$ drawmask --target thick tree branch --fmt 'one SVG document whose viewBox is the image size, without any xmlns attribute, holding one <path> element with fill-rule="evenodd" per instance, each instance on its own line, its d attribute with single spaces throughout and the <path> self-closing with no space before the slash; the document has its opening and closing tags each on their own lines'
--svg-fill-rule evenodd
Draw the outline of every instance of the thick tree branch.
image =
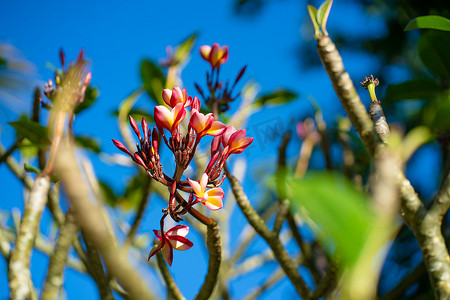
<svg viewBox="0 0 450 300">
<path fill-rule="evenodd" d="M 64 224 L 60 227 L 59 236 L 56 242 L 55 248 L 50 257 L 49 265 L 46 280 L 44 284 L 42 295 L 41 294 L 42 299 L 56 299 L 59 291 L 63 283 L 63 273 L 66 263 L 71 245 L 79 229 L 76 224 L 71 209 L 66 214 L 66 215 Z"/>
<path fill-rule="evenodd" d="M 161 252 L 159 251 L 156 255 L 157 263 L 162 276 L 167 286 L 168 292 L 168 299 L 183 300 L 185 299 L 174 280 L 168 268 Z"/>
<path fill-rule="evenodd" d="M 21 222 L 14 249 L 9 262 L 9 277 L 10 293 L 11 299 L 23 299 L 30 298 L 32 292 L 30 287 L 31 279 L 31 275 L 29 266 L 31 253 L 36 235 L 38 233 L 41 216 L 47 200 L 50 187 L 50 180 L 49 176 L 43 175 L 38 175 L 30 193 L 29 199 L 25 205 L 24 212 Z"/>
<path fill-rule="evenodd" d="M 219 227 L 216 221 L 212 218 L 213 222 L 208 226 L 207 237 L 207 246 L 209 254 L 209 262 L 207 274 L 205 278 L 204 282 L 200 290 L 195 298 L 197 300 L 208 299 L 213 291 L 213 290 L 216 285 L 221 261 L 221 255 L 222 251 L 221 244 L 220 232 Z"/>
<path fill-rule="evenodd" d="M 400 188 L 401 204 L 401 215 L 403 219 L 412 229 L 418 241 L 422 251 L 423 258 L 427 267 L 436 298 L 447 297 L 450 293 L 450 261 L 447 248 L 441 230 L 441 224 L 440 220 L 433 218 L 433 214 L 428 214 L 423 204 L 414 190 L 411 184 L 400 169 L 396 168 L 393 175 Z M 328 36 L 317 36 L 317 43 L 319 55 L 338 95 L 353 124 L 360 135 L 366 148 L 371 155 L 376 161 L 376 154 L 379 148 L 384 146 L 377 134 L 370 117 L 360 99 L 347 72 L 345 71 L 341 56 L 339 54 L 334 44 Z M 448 206 L 442 205 L 442 212 Z"/>
<path fill-rule="evenodd" d="M 295 263 L 290 257 L 277 235 L 270 230 L 253 208 L 250 203 L 240 184 L 235 177 L 230 174 L 226 167 L 225 170 L 238 205 L 249 223 L 255 230 L 267 243 L 272 250 L 275 257 L 290 280 L 296 289 L 298 294 L 304 299 L 310 299 L 311 291 L 301 276 Z"/>
<path fill-rule="evenodd" d="M 104 220 L 104 216 L 100 213 L 97 206 L 91 198 L 91 194 L 82 176 L 77 164 L 73 149 L 63 148 L 58 152 L 56 164 L 56 168 L 68 196 L 70 198 L 75 218 L 88 239 L 98 248 L 104 260 L 106 266 L 111 275 L 115 276 L 129 294 L 132 299 L 155 299 L 147 288 L 147 283 L 143 282 L 135 270 L 126 257 L 124 252 L 118 249 L 115 236 L 111 236 L 107 226 L 104 221 L 108 222 L 110 220 Z"/>
</svg>

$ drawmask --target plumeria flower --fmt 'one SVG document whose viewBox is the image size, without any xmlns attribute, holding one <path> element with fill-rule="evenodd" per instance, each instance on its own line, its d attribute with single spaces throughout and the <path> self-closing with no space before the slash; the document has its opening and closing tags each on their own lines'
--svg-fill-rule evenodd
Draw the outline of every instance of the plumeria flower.
<svg viewBox="0 0 450 300">
<path fill-rule="evenodd" d="M 154 116 L 155 122 L 159 130 L 162 131 L 164 128 L 168 130 L 173 134 L 176 128 L 181 121 L 185 118 L 186 112 L 183 103 L 178 103 L 171 111 L 166 107 L 161 105 L 154 108 Z"/>
<path fill-rule="evenodd" d="M 205 115 L 201 113 L 194 108 L 190 120 L 190 124 L 197 134 L 199 139 L 206 135 L 217 136 L 223 133 L 226 129 L 226 125 L 219 121 L 215 121 L 212 113 Z"/>
<path fill-rule="evenodd" d="M 194 191 L 197 201 L 202 203 L 208 208 L 212 210 L 216 210 L 221 209 L 223 205 L 222 201 L 224 197 L 224 191 L 220 188 L 213 188 L 207 191 L 206 190 L 206 186 L 208 182 L 208 176 L 205 172 L 201 178 L 200 182 L 195 181 L 188 179 L 188 181 Z"/>
<path fill-rule="evenodd" d="M 224 46 L 220 47 L 219 44 L 215 43 L 212 46 L 206 45 L 200 47 L 200 53 L 203 59 L 207 61 L 211 64 L 212 69 L 219 67 L 219 66 L 227 61 L 229 56 L 228 50 L 228 46 Z"/>
<path fill-rule="evenodd" d="M 189 227 L 185 225 L 177 225 L 166 232 L 162 235 L 160 230 L 153 230 L 155 234 L 159 241 L 153 247 L 149 254 L 148 260 L 158 252 L 162 249 L 162 251 L 164 258 L 170 267 L 172 265 L 173 257 L 173 249 L 182 251 L 190 249 L 193 245 L 193 243 L 185 237 L 189 231 Z"/>
<path fill-rule="evenodd" d="M 226 130 L 222 133 L 222 144 L 224 148 L 228 147 L 227 155 L 234 154 L 238 154 L 243 152 L 245 148 L 246 148 L 253 142 L 254 138 L 246 137 L 246 129 L 237 130 L 232 126 L 228 126 Z"/>
<path fill-rule="evenodd" d="M 164 89 L 162 95 L 164 102 L 172 108 L 173 108 L 179 103 L 183 103 L 184 107 L 188 107 L 192 104 L 192 100 L 193 101 L 191 96 L 188 97 L 186 88 L 185 87 L 182 91 L 179 87 L 174 87 L 172 90 L 168 89 Z"/>
</svg>

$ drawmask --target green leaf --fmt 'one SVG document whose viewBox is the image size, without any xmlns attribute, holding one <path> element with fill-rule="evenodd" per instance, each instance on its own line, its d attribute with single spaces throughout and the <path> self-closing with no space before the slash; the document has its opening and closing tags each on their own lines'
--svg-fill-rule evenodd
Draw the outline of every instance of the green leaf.
<svg viewBox="0 0 450 300">
<path fill-rule="evenodd" d="M 98 97 L 99 91 L 97 88 L 88 86 L 86 90 L 84 99 L 82 103 L 81 103 L 75 108 L 74 113 L 77 114 L 86 109 L 90 107 L 95 101 Z"/>
<path fill-rule="evenodd" d="M 424 16 L 418 17 L 409 22 L 405 28 L 404 31 L 412 30 L 417 29 L 433 29 L 446 31 L 450 31 L 450 20 L 444 17 L 435 15 L 431 15 L 427 16 Z"/>
<path fill-rule="evenodd" d="M 118 199 L 114 192 L 106 182 L 100 180 L 99 182 L 99 186 L 105 202 L 112 207 L 115 207 L 117 204 Z"/>
<path fill-rule="evenodd" d="M 314 27 L 315 32 L 315 36 L 321 35 L 320 34 L 320 27 L 317 20 L 317 10 L 314 6 L 310 5 L 307 5 L 308 12 L 309 14 Z"/>
<path fill-rule="evenodd" d="M 164 104 L 162 97 L 162 92 L 165 86 L 166 79 L 163 73 L 159 67 L 154 63 L 148 60 L 144 60 L 141 64 L 141 76 L 143 83 L 144 89 L 154 101 L 158 104 Z"/>
<path fill-rule="evenodd" d="M 279 90 L 272 93 L 263 95 L 255 100 L 254 106 L 258 107 L 269 103 L 276 104 L 281 104 L 289 102 L 298 97 L 298 95 L 292 92 L 285 90 Z"/>
<path fill-rule="evenodd" d="M 186 39 L 179 45 L 175 48 L 174 57 L 178 64 L 184 62 L 188 57 L 191 52 L 197 38 L 198 33 L 194 33 Z"/>
<path fill-rule="evenodd" d="M 430 73 L 437 78 L 444 80 L 450 80 L 450 33 L 441 31 L 428 31 L 422 35 L 418 43 L 418 50 L 419 56 L 422 62 Z"/>
<path fill-rule="evenodd" d="M 27 138 L 32 142 L 41 145 L 50 145 L 50 140 L 48 136 L 48 129 L 36 122 L 28 120 L 23 119 L 18 121 L 8 123 L 16 129 L 18 135 Z"/>
<path fill-rule="evenodd" d="M 100 153 L 101 151 L 101 149 L 97 141 L 96 141 L 90 137 L 77 136 L 79 137 L 75 137 L 75 143 L 81 147 L 92 151 L 96 153 Z"/>
<path fill-rule="evenodd" d="M 356 189 L 352 183 L 347 179 L 339 174 L 325 173 L 313 173 L 300 180 L 291 178 L 287 180 L 288 184 L 288 190 L 294 207 L 301 211 L 314 222 L 318 229 L 318 235 L 323 234 L 327 238 L 331 239 L 338 250 L 343 260 L 352 265 L 358 257 L 366 241 L 366 236 L 371 227 L 375 217 L 369 208 L 366 195 Z M 332 247 L 328 246 L 328 251 Z"/>
<path fill-rule="evenodd" d="M 386 94 L 384 101 L 389 102 L 411 99 L 420 100 L 429 99 L 435 97 L 444 91 L 442 88 L 435 80 L 429 79 L 415 79 L 409 81 L 398 84 L 393 85 L 389 85 Z"/>
<path fill-rule="evenodd" d="M 40 169 L 33 166 L 27 163 L 25 163 L 24 166 L 24 170 L 27 172 L 38 174 L 42 171 Z"/>
<path fill-rule="evenodd" d="M 426 104 L 422 110 L 422 122 L 436 132 L 448 132 L 450 129 L 450 93 L 448 90 L 447 92 L 438 97 L 433 99 Z"/>
<path fill-rule="evenodd" d="M 320 27 L 321 26 L 322 27 L 322 31 L 325 36 L 328 36 L 328 34 L 326 30 L 326 25 L 329 15 L 333 0 L 327 0 L 320 6 L 317 12 L 317 21 Z"/>
<path fill-rule="evenodd" d="M 4 57 L 0 56 L 0 66 L 7 66 L 7 61 Z"/>
</svg>

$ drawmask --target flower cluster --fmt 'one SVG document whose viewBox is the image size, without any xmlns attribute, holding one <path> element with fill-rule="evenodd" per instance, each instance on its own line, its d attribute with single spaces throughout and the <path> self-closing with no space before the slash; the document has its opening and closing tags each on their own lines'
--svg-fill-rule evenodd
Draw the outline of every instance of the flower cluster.
<svg viewBox="0 0 450 300">
<path fill-rule="evenodd" d="M 220 68 L 228 59 L 229 55 L 228 46 L 221 46 L 215 43 L 212 46 L 206 45 L 200 47 L 200 56 L 211 65 L 211 72 L 207 72 L 206 77 L 206 82 L 209 95 L 205 94 L 200 86 L 195 82 L 195 87 L 204 100 L 207 106 L 213 111 L 218 114 L 218 113 L 226 111 L 230 108 L 229 103 L 235 100 L 239 95 L 239 93 L 233 94 L 234 89 L 246 70 L 246 65 L 241 69 L 235 79 L 233 84 L 230 86 L 229 81 L 223 82 L 219 79 Z"/>
<path fill-rule="evenodd" d="M 141 125 L 143 132 L 142 135 L 135 120 L 129 115 L 129 122 L 139 141 L 136 145 L 136 150 L 133 154 L 120 141 L 112 140 L 116 147 L 128 155 L 134 162 L 143 167 L 149 176 L 168 187 L 170 194 L 167 208 L 163 210 L 163 215 L 160 222 L 160 230 L 153 230 L 158 240 L 149 255 L 149 259 L 161 250 L 166 261 L 171 265 L 173 258 L 173 249 L 186 250 L 194 245 L 186 238 L 189 228 L 183 225 L 178 225 L 164 232 L 164 218 L 169 215 L 176 222 L 182 221 L 181 216 L 191 211 L 192 206 L 200 202 L 210 210 L 220 210 L 223 205 L 224 192 L 220 186 L 226 177 L 223 170 L 226 161 L 230 155 L 242 153 L 252 142 L 254 138 L 246 137 L 246 129 L 237 130 L 231 126 L 227 126 L 221 122 L 211 113 L 205 114 L 201 112 L 200 98 L 188 96 L 186 89 L 175 87 L 171 90 L 166 88 L 162 92 L 162 98 L 167 106 L 159 105 L 154 108 L 155 127 L 149 128 L 146 119 L 142 118 Z M 212 136 L 210 159 L 199 181 L 188 178 L 182 180 L 183 174 L 190 164 L 201 140 L 207 136 Z M 211 47 L 205 45 L 200 49 L 202 57 L 209 61 L 213 70 L 219 69 L 220 65 L 228 59 L 228 47 L 220 47 L 215 44 Z M 171 176 L 166 174 L 160 161 L 159 147 L 163 142 L 174 155 L 175 165 L 175 173 Z M 187 201 L 183 197 L 181 191 L 189 195 Z"/>
</svg>

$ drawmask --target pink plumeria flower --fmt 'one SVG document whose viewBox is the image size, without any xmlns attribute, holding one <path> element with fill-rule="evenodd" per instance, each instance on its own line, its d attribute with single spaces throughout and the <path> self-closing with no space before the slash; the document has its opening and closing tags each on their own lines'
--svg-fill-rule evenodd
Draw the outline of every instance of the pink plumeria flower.
<svg viewBox="0 0 450 300">
<path fill-rule="evenodd" d="M 208 182 L 208 175 L 204 172 L 199 182 L 187 179 L 189 183 L 194 191 L 197 201 L 202 203 L 208 208 L 212 210 L 217 210 L 223 208 L 223 203 L 222 201 L 224 197 L 224 191 L 220 188 L 213 188 L 207 191 L 206 190 L 206 186 Z"/>
<path fill-rule="evenodd" d="M 149 254 L 148 260 L 158 252 L 162 249 L 162 251 L 164 258 L 170 267 L 172 265 L 173 257 L 173 249 L 177 250 L 182 251 L 190 249 L 193 245 L 193 243 L 185 237 L 189 231 L 189 227 L 185 225 L 178 225 L 168 230 L 164 235 L 161 234 L 161 230 L 153 230 L 155 234 L 159 241 L 153 247 Z"/>
<path fill-rule="evenodd" d="M 222 144 L 224 147 L 228 147 L 227 155 L 234 154 L 238 154 L 243 152 L 245 148 L 246 148 L 253 142 L 254 138 L 245 137 L 246 131 L 245 129 L 237 130 L 232 126 L 228 126 L 226 130 L 222 133 Z"/>
<path fill-rule="evenodd" d="M 190 120 L 190 124 L 197 134 L 199 139 L 206 135 L 217 136 L 223 133 L 226 129 L 226 125 L 219 121 L 215 121 L 212 113 L 205 115 L 201 113 L 194 108 Z"/>
<path fill-rule="evenodd" d="M 155 122 L 157 126 L 160 131 L 164 128 L 168 130 L 173 134 L 179 123 L 185 118 L 186 112 L 183 103 L 178 103 L 171 111 L 166 107 L 161 105 L 154 108 L 154 116 Z"/>
<path fill-rule="evenodd" d="M 168 89 L 164 89 L 162 95 L 163 99 L 166 104 L 172 108 L 173 108 L 179 103 L 183 103 L 185 107 L 189 107 L 192 103 L 192 98 L 190 95 L 188 98 L 186 89 L 185 87 L 182 91 L 179 87 L 174 87 L 172 90 Z"/>
<path fill-rule="evenodd" d="M 200 53 L 203 59 L 209 62 L 211 66 L 213 69 L 219 67 L 219 66 L 227 61 L 229 56 L 228 50 L 228 46 L 224 46 L 220 47 L 219 44 L 215 43 L 212 46 L 206 45 L 200 47 Z"/>
</svg>

